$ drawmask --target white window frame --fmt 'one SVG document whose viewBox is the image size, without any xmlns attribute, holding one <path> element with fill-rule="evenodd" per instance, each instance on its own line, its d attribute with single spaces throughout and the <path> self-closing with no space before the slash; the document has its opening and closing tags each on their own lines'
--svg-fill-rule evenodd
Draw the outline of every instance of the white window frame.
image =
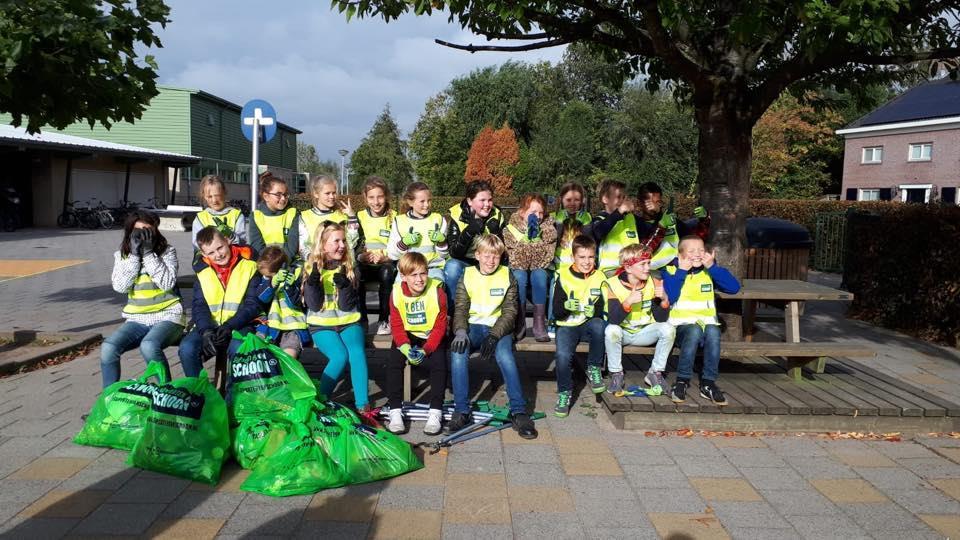
<svg viewBox="0 0 960 540">
<path fill-rule="evenodd" d="M 882 163 L 883 146 L 871 146 L 869 147 L 863 147 L 861 155 L 861 164 L 878 164 Z M 870 150 L 871 160 L 867 160 L 867 151 Z M 876 159 L 878 152 L 879 154 L 879 159 Z"/>
<path fill-rule="evenodd" d="M 924 143 L 910 143 L 908 151 L 908 161 L 913 162 L 923 162 L 932 160 L 932 150 L 933 142 L 926 142 Z M 916 158 L 913 157 L 913 151 L 916 147 L 920 149 L 920 157 Z M 929 147 L 929 152 L 927 157 L 923 157 L 923 151 L 924 147 Z"/>
<path fill-rule="evenodd" d="M 880 201 L 880 188 L 859 188 L 857 201 Z M 868 199 L 863 196 L 868 192 L 875 193 L 876 197 Z"/>
<path fill-rule="evenodd" d="M 904 184 L 898 186 L 901 202 L 907 202 L 907 189 L 924 189 L 924 203 L 929 203 L 932 188 L 932 184 Z"/>
</svg>

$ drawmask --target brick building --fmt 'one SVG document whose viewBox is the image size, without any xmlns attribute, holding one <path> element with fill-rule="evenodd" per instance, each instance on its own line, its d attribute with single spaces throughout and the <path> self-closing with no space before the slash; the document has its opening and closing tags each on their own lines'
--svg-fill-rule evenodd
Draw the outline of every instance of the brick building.
<svg viewBox="0 0 960 540">
<path fill-rule="evenodd" d="M 927 203 L 938 201 L 945 203 L 958 204 L 958 188 L 960 184 L 960 82 L 945 79 L 931 82 L 909 90 L 837 132 L 845 138 L 842 189 L 843 198 L 847 200 L 899 200 L 905 202 Z"/>
</svg>

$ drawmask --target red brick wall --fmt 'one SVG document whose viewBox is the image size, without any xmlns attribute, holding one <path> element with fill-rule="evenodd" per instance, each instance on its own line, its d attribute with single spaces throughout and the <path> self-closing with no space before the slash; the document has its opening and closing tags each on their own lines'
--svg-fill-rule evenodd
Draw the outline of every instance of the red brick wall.
<svg viewBox="0 0 960 540">
<path fill-rule="evenodd" d="M 903 184 L 933 184 L 937 193 L 942 186 L 960 186 L 960 128 L 917 133 L 878 135 L 857 137 L 846 135 L 841 199 L 845 198 L 848 188 L 895 188 Z M 908 162 L 909 144 L 932 143 L 932 159 L 928 161 Z M 882 164 L 862 164 L 862 148 L 883 146 Z M 894 199 L 899 200 L 898 191 L 894 189 Z"/>
</svg>

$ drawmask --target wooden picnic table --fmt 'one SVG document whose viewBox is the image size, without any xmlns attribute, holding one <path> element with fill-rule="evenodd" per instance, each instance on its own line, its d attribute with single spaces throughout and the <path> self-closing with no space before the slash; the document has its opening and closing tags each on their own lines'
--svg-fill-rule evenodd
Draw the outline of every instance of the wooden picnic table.
<svg viewBox="0 0 960 540">
<path fill-rule="evenodd" d="M 743 315 L 744 335 L 747 342 L 752 339 L 756 314 L 756 306 L 759 301 L 785 302 L 785 342 L 790 343 L 800 343 L 799 317 L 801 301 L 844 301 L 853 299 L 854 295 L 849 292 L 822 285 L 799 280 L 757 279 L 744 279 L 740 291 L 734 294 L 717 293 L 718 297 L 724 299 L 739 299 L 743 301 Z"/>
</svg>

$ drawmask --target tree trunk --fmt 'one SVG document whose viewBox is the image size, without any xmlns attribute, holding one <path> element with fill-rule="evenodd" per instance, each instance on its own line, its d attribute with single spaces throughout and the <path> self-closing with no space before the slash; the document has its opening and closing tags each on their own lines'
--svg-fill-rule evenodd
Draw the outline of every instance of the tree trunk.
<svg viewBox="0 0 960 540">
<path fill-rule="evenodd" d="M 698 180 L 701 202 L 710 212 L 712 217 L 709 245 L 717 250 L 717 262 L 742 279 L 745 272 L 746 219 L 749 215 L 749 194 L 752 154 L 752 130 L 753 122 L 746 113 L 742 113 L 719 92 L 713 93 L 712 103 L 697 103 L 696 115 L 699 131 L 699 167 Z M 743 338 L 739 302 L 722 302 L 718 306 L 726 327 L 724 340 L 739 341 Z"/>
</svg>

